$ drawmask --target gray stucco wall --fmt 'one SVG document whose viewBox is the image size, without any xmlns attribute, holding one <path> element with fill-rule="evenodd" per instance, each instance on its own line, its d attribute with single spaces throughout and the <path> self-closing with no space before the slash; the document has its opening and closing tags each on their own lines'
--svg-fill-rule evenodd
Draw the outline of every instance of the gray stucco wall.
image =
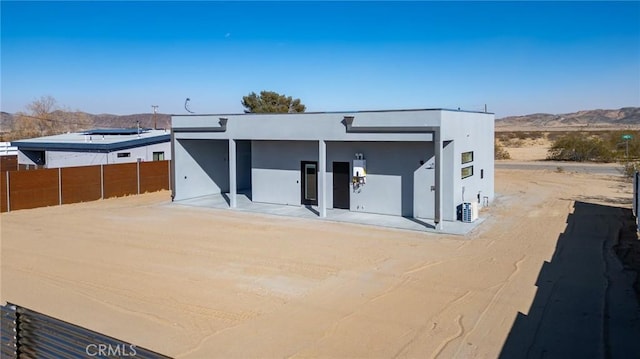
<svg viewBox="0 0 640 359">
<path fill-rule="evenodd" d="M 143 161 L 153 161 L 153 152 L 164 152 L 164 160 L 171 160 L 171 155 L 170 142 L 163 143 L 127 149 L 118 151 L 110 152 L 107 160 L 109 164 L 116 163 L 123 163 L 136 162 L 139 157 Z M 117 153 L 126 153 L 130 153 L 130 157 L 117 157 Z"/>
<path fill-rule="evenodd" d="M 229 188 L 228 145 L 228 141 L 220 140 L 177 140 L 175 143 L 175 176 L 174 180 L 175 192 L 175 199 L 177 200 L 224 192 L 228 192 Z"/>
<path fill-rule="evenodd" d="M 427 170 L 427 159 L 433 156 L 433 144 L 429 142 L 327 142 L 327 194 L 328 208 L 333 208 L 333 177 L 332 170 L 333 162 L 349 162 L 352 170 L 355 153 L 362 153 L 366 159 L 367 171 L 366 184 L 355 190 L 350 189 L 350 210 L 363 212 L 396 215 L 411 216 L 417 213 L 426 215 L 429 206 L 433 214 L 433 195 L 429 188 L 434 182 L 433 171 Z M 425 162 L 422 166 L 419 161 Z"/>
<path fill-rule="evenodd" d="M 57 151 L 46 151 L 46 167 L 49 168 L 82 166 L 106 164 L 108 163 L 108 153 L 77 152 Z"/>
<path fill-rule="evenodd" d="M 350 191 L 350 209 L 354 211 L 410 216 L 421 218 L 434 218 L 435 193 L 432 188 L 435 176 L 433 134 L 402 130 L 406 128 L 439 128 L 444 147 L 442 151 L 443 220 L 456 220 L 456 207 L 464 201 L 477 201 L 477 194 L 494 201 L 494 162 L 493 158 L 494 114 L 444 110 L 413 110 L 407 111 L 305 114 L 176 116 L 172 117 L 176 149 L 175 157 L 176 199 L 228 191 L 228 138 L 234 138 L 237 143 L 237 178 L 239 191 L 251 185 L 254 202 L 300 205 L 300 161 L 318 161 L 318 139 L 327 141 L 326 195 L 328 208 L 333 208 L 332 171 L 333 162 L 349 162 L 351 168 L 355 153 L 363 153 L 367 162 L 367 183 L 357 192 Z M 388 129 L 381 132 L 348 133 L 341 121 L 343 116 L 354 116 L 354 126 L 377 126 Z M 474 175 L 461 179 L 461 154 L 467 151 L 474 151 L 474 161 L 463 166 L 474 165 Z M 193 176 L 200 178 L 189 187 L 180 185 L 182 175 Z M 220 128 L 220 118 L 227 118 L 226 128 Z M 192 142 L 202 144 L 185 149 L 184 145 Z M 221 140 L 215 148 L 202 143 L 212 143 Z M 207 156 L 210 162 L 202 163 Z M 249 157 L 251 167 L 247 171 Z M 195 160 L 190 156 L 203 157 Z M 216 158 L 222 153 L 224 158 Z"/>
<path fill-rule="evenodd" d="M 249 140 L 316 140 L 322 138 L 326 140 L 358 141 L 363 140 L 392 141 L 417 141 L 432 140 L 432 135 L 428 133 L 347 133 L 344 126 L 341 122 L 345 116 L 354 116 L 354 126 L 396 126 L 401 127 L 440 126 L 441 111 L 432 111 L 412 110 L 410 111 L 394 111 L 359 113 L 316 113 L 294 114 L 252 114 L 230 115 L 200 115 L 172 116 L 172 130 L 177 138 L 199 138 Z M 219 122 L 222 117 L 228 119 L 225 132 L 214 132 L 213 128 L 220 128 Z"/>
<path fill-rule="evenodd" d="M 431 142 L 327 142 L 327 178 L 326 195 L 328 208 L 333 208 L 333 162 L 349 162 L 351 171 L 355 153 L 363 153 L 367 162 L 367 183 L 356 190 L 350 189 L 350 210 L 355 211 L 395 215 L 412 216 L 416 213 L 426 218 L 433 215 L 433 192 L 431 188 L 434 182 L 433 169 L 428 169 L 427 159 L 433 156 L 433 146 Z M 260 202 L 295 205 L 300 205 L 301 161 L 318 161 L 318 141 L 253 141 L 252 180 L 253 201 Z"/>
<path fill-rule="evenodd" d="M 471 113 L 443 112 L 443 135 L 447 139 L 453 140 L 454 147 L 453 168 L 453 191 L 452 195 L 453 201 L 456 206 L 463 202 L 463 193 L 465 202 L 477 201 L 478 192 L 481 199 L 486 196 L 491 204 L 494 198 L 494 118 L 493 114 Z M 461 154 L 468 151 L 474 151 L 474 161 L 466 164 L 461 164 Z M 475 168 L 473 176 L 462 179 L 461 174 L 462 167 L 471 165 Z M 456 219 L 451 212 L 443 213 L 445 219 Z M 455 215 L 455 207 L 451 210 Z"/>
<path fill-rule="evenodd" d="M 292 205 L 301 205 L 300 182 L 301 161 L 318 161 L 318 141 L 252 141 L 252 200 L 258 202 Z"/>
<path fill-rule="evenodd" d="M 139 158 L 143 161 L 153 161 L 153 152 L 164 152 L 164 159 L 167 160 L 171 159 L 170 142 L 138 147 L 108 153 L 102 152 L 57 151 L 51 150 L 45 151 L 45 167 L 50 168 L 84 166 L 93 165 L 136 162 Z M 34 164 L 30 158 L 19 150 L 18 158 L 19 164 Z M 129 157 L 118 157 L 117 153 L 130 153 Z"/>
</svg>

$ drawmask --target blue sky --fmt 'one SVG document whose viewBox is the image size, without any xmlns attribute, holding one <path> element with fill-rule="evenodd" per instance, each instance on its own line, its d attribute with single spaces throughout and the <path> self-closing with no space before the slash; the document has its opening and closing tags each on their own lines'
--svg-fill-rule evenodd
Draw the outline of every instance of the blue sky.
<svg viewBox="0 0 640 359">
<path fill-rule="evenodd" d="M 158 105 L 161 113 L 185 113 L 184 100 L 189 96 L 192 110 L 198 113 L 242 113 L 241 98 L 252 91 L 271 90 L 300 98 L 309 111 L 325 111 L 445 107 L 481 110 L 485 105 L 499 117 L 540 112 L 561 113 L 585 109 L 640 106 L 640 2 L 184 2 L 1 2 L 1 109 L 7 112 L 22 111 L 30 101 L 45 95 L 54 96 L 60 105 L 92 113 L 125 114 L 151 112 L 151 105 Z"/>
</svg>

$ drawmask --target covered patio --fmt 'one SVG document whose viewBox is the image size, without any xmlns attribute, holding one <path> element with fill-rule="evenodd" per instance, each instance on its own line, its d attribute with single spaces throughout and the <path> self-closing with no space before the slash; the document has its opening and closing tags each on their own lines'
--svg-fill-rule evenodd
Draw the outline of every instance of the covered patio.
<svg viewBox="0 0 640 359">
<path fill-rule="evenodd" d="M 243 191 L 236 194 L 236 205 L 233 210 L 272 215 L 350 223 L 414 231 L 458 235 L 465 236 L 485 220 L 484 216 L 471 223 L 456 221 L 442 221 L 440 229 L 436 229 L 434 221 L 429 219 L 415 218 L 360 212 L 355 212 L 343 209 L 335 209 L 327 208 L 325 217 L 321 217 L 317 206 L 301 206 L 260 203 L 251 201 L 251 192 Z M 176 201 L 168 205 L 179 206 L 198 207 L 212 209 L 230 209 L 230 198 L 227 193 L 204 196 Z"/>
</svg>

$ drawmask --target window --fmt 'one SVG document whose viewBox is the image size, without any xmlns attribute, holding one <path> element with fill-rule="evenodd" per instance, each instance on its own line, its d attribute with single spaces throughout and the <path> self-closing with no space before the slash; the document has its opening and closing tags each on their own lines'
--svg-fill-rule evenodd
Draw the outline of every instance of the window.
<svg viewBox="0 0 640 359">
<path fill-rule="evenodd" d="M 461 178 L 463 179 L 469 177 L 473 175 L 473 166 L 466 166 L 468 167 L 463 167 L 461 170 Z"/>
<path fill-rule="evenodd" d="M 117 157 L 120 158 L 130 157 L 131 155 L 131 153 L 129 152 L 124 152 L 120 153 L 117 153 Z"/>
<path fill-rule="evenodd" d="M 160 161 L 164 160 L 164 152 L 153 152 L 153 161 Z"/>
<path fill-rule="evenodd" d="M 471 152 L 466 152 L 462 153 L 461 162 L 463 164 L 468 163 L 473 161 L 473 151 L 469 151 Z"/>
<path fill-rule="evenodd" d="M 481 172 L 480 176 L 481 174 L 481 179 L 485 178 L 484 177 L 484 171 L 485 170 L 481 169 Z"/>
</svg>

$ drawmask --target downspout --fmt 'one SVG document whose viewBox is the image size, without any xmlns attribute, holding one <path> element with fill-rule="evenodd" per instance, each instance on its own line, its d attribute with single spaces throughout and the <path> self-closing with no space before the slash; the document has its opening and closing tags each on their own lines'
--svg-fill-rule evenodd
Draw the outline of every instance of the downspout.
<svg viewBox="0 0 640 359">
<path fill-rule="evenodd" d="M 176 194 L 175 185 L 176 181 L 175 174 L 175 135 L 173 129 L 171 129 L 171 135 L 170 133 L 171 142 L 170 151 L 171 149 L 170 170 L 170 178 L 171 178 L 170 182 L 171 198 L 172 202 L 174 201 Z"/>
<path fill-rule="evenodd" d="M 436 129 L 433 133 L 434 146 L 435 168 L 435 178 L 434 182 L 435 188 L 435 203 L 434 220 L 435 226 L 438 231 L 442 229 L 442 187 L 441 189 L 443 180 L 442 175 L 442 144 L 440 130 Z"/>
</svg>

